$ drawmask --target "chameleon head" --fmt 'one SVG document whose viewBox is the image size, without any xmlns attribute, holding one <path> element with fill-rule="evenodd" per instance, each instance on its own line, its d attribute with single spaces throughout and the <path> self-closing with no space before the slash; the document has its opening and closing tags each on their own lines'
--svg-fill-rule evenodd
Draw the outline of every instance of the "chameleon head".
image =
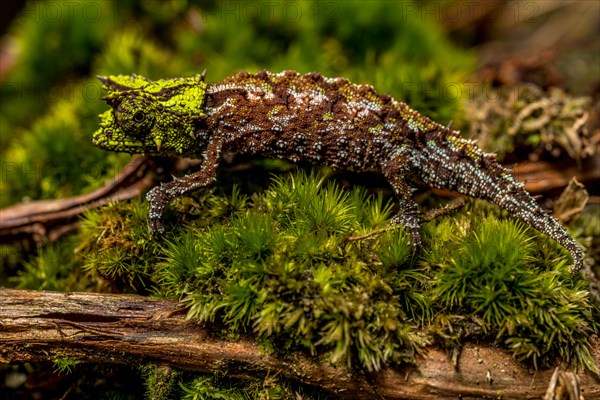
<svg viewBox="0 0 600 400">
<path fill-rule="evenodd" d="M 195 127 L 198 121 L 206 116 L 203 111 L 203 105 L 206 89 L 203 75 L 153 81 L 139 75 L 121 75 L 117 76 L 99 77 L 107 93 L 103 100 L 112 107 L 101 115 L 100 129 L 93 134 L 93 143 L 100 148 L 113 151 L 154 155 L 168 155 L 185 156 L 197 152 L 201 145 L 196 137 Z"/>
</svg>

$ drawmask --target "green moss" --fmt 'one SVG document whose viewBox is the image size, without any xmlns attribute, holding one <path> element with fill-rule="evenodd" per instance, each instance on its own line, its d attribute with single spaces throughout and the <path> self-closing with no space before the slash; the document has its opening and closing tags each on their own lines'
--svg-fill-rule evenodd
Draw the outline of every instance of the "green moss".
<svg viewBox="0 0 600 400">
<path fill-rule="evenodd" d="M 123 282 L 140 292 L 150 289 L 149 285 L 155 279 L 161 279 L 152 275 L 156 268 L 160 251 L 159 245 L 156 241 L 152 240 L 147 228 L 147 204 L 140 199 L 129 202 L 111 203 L 99 210 L 88 211 L 83 215 L 78 252 L 79 256 L 83 263 L 83 269 L 96 273 L 120 287 Z"/>
<path fill-rule="evenodd" d="M 72 372 L 75 366 L 79 363 L 77 360 L 66 358 L 54 358 L 53 361 L 55 368 L 55 372 L 59 373 L 60 374 L 68 374 Z"/>
<path fill-rule="evenodd" d="M 327 354 L 330 361 L 375 370 L 387 364 L 410 362 L 433 339 L 452 348 L 474 337 L 495 341 L 519 358 L 537 366 L 550 364 L 556 357 L 583 368 L 595 370 L 587 339 L 598 328 L 591 322 L 593 310 L 584 280 L 567 272 L 568 256 L 556 243 L 520 223 L 503 216 L 495 206 L 474 201 L 456 215 L 438 218 L 424 225 L 425 249 L 415 258 L 402 229 L 391 230 L 364 240 L 347 241 L 347 237 L 388 224 L 392 211 L 381 195 L 366 195 L 363 189 L 344 190 L 321 175 L 299 173 L 274 178 L 269 188 L 249 199 L 234 188 L 229 194 L 206 196 L 207 190 L 196 195 L 204 203 L 183 228 L 174 227 L 158 246 L 148 241 L 145 225 L 145 207 L 140 203 L 113 205 L 89 214 L 83 232 L 98 231 L 83 242 L 91 245 L 86 267 L 112 279 L 140 280 L 157 285 L 153 290 L 158 295 L 179 298 L 189 307 L 189 318 L 222 323 L 232 332 L 251 332 L 260 340 L 268 340 L 274 348 L 292 350 L 304 349 L 315 354 Z M 102 226 L 115 227 L 99 234 Z M 118 274 L 108 272 L 122 267 Z M 204 208 L 214 204 L 212 212 Z"/>
<path fill-rule="evenodd" d="M 244 393 L 237 388 L 223 388 L 213 382 L 213 378 L 208 376 L 203 376 L 195 379 L 186 385 L 180 385 L 183 392 L 182 400 L 195 400 L 199 399 L 206 400 L 243 400 L 250 399 L 250 397 L 244 395 Z"/>
<path fill-rule="evenodd" d="M 427 341 L 416 333 L 417 322 L 429 319 L 429 309 L 423 296 L 409 289 L 422 286 L 427 277 L 420 271 L 411 269 L 412 259 L 407 241 L 398 231 L 382 235 L 381 243 L 346 242 L 346 237 L 357 229 L 369 229 L 368 221 L 375 221 L 376 226 L 382 223 L 381 215 L 389 214 L 389 206 L 383 203 L 381 196 L 367 197 L 360 188 L 348 193 L 322 177 L 298 173 L 289 178 L 275 178 L 269 189 L 253 196 L 252 203 L 235 188 L 229 196 L 217 196 L 207 204 L 236 206 L 226 207 L 208 217 L 203 212 L 197 226 L 192 219 L 185 229 L 176 229 L 161 242 L 149 240 L 146 225 L 146 204 L 139 201 L 111 204 L 99 210 L 88 212 L 82 226 L 80 252 L 85 264 L 84 268 L 115 282 L 125 281 L 138 289 L 156 284 L 152 290 L 164 296 L 182 298 L 190 308 L 189 316 L 204 321 L 221 321 L 233 330 L 253 331 L 260 336 L 276 338 L 283 348 L 305 348 L 310 351 L 330 350 L 331 361 L 362 365 L 371 370 L 380 368 L 386 362 L 411 361 Z M 401 273 L 389 274 L 399 268 Z"/>
<path fill-rule="evenodd" d="M 80 264 L 75 251 L 77 238 L 71 235 L 60 243 L 48 245 L 39 249 L 37 253 L 31 256 L 29 260 L 22 262 L 22 269 L 17 271 L 16 275 L 8 278 L 9 284 L 19 289 L 61 291 L 81 291 L 90 288 L 91 284 L 85 272 L 81 271 Z"/>
<path fill-rule="evenodd" d="M 178 398 L 188 400 L 252 400 L 256 399 L 263 400 L 278 400 L 298 398 L 309 400 L 326 400 L 332 398 L 328 396 L 316 393 L 312 390 L 296 386 L 276 376 L 271 376 L 267 375 L 263 380 L 245 380 L 206 375 L 198 375 L 180 383 L 180 392 Z"/>
<path fill-rule="evenodd" d="M 146 388 L 145 399 L 162 400 L 174 399 L 178 395 L 179 389 L 178 383 L 180 382 L 182 373 L 169 367 L 150 364 L 147 364 L 139 368 L 144 379 Z"/>
<path fill-rule="evenodd" d="M 463 332 L 467 335 L 491 338 L 507 347 L 518 359 L 530 362 L 535 366 L 548 365 L 557 357 L 577 367 L 597 371 L 590 354 L 589 336 L 598 328 L 591 317 L 594 311 L 584 279 L 568 274 L 567 255 L 556 250 L 557 245 L 518 222 L 500 219 L 492 215 L 481 218 L 474 218 L 474 225 L 459 247 L 453 249 L 442 257 L 432 291 L 434 302 L 441 311 L 433 325 L 443 328 L 442 337 L 458 339 L 452 332 Z M 537 248 L 554 248 L 553 257 L 537 258 Z M 464 324 L 474 324 L 469 330 Z"/>
<path fill-rule="evenodd" d="M 313 390 L 298 386 L 280 377 L 268 375 L 262 379 L 236 379 L 228 377 L 222 372 L 212 374 L 187 373 L 174 370 L 169 367 L 154 365 L 146 365 L 140 368 L 147 388 L 145 398 L 150 399 L 164 400 L 171 399 L 233 400 L 252 400 L 257 399 L 270 400 L 298 398 L 309 400 L 327 399 L 330 397 L 319 394 Z"/>
</svg>

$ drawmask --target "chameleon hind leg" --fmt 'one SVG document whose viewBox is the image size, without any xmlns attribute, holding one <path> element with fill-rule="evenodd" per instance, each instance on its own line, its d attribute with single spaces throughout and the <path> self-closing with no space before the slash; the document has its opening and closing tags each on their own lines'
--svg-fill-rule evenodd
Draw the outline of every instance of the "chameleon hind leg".
<svg viewBox="0 0 600 400">
<path fill-rule="evenodd" d="M 165 210 L 170 201 L 177 197 L 190 193 L 215 182 L 217 169 L 221 151 L 221 145 L 218 143 L 214 143 L 207 150 L 206 157 L 201 168 L 198 172 L 179 178 L 175 178 L 171 181 L 155 187 L 147 193 L 146 198 L 150 205 L 149 218 L 149 229 L 152 235 L 164 232 L 163 215 Z"/>
<path fill-rule="evenodd" d="M 422 221 L 420 215 L 417 204 L 412 196 L 412 190 L 404 178 L 406 161 L 405 159 L 396 159 L 384 164 L 382 171 L 392 188 L 397 198 L 399 207 L 399 211 L 392 219 L 390 225 L 401 225 L 409 235 L 412 247 L 415 251 L 421 244 L 421 237 L 420 226 Z"/>
</svg>

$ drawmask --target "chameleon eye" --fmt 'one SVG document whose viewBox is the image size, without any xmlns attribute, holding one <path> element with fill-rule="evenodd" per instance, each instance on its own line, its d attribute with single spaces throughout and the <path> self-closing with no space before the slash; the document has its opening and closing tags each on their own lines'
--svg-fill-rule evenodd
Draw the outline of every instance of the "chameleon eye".
<svg viewBox="0 0 600 400">
<path fill-rule="evenodd" d="M 151 128 L 153 124 L 152 112 L 151 105 L 137 99 L 126 99 L 121 102 L 115 111 L 116 118 L 123 130 L 128 133 L 135 136 L 146 134 Z"/>
<path fill-rule="evenodd" d="M 144 113 L 145 112 L 140 111 L 136 111 L 133 116 L 133 120 L 138 123 L 143 123 L 146 117 Z"/>
</svg>

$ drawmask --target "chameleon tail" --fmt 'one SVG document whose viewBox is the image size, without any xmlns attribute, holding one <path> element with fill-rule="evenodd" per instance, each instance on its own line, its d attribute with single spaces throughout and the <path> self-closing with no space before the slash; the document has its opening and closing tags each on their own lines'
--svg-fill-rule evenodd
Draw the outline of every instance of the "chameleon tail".
<svg viewBox="0 0 600 400">
<path fill-rule="evenodd" d="M 558 221 L 541 208 L 529 193 L 523 188 L 523 184 L 516 181 L 508 170 L 497 163 L 495 154 L 486 154 L 471 141 L 462 138 L 455 132 L 447 131 L 443 134 L 428 140 L 424 150 L 420 152 L 414 164 L 421 174 L 420 178 L 427 184 L 433 187 L 452 190 L 472 197 L 485 199 L 494 203 L 530 226 L 552 238 L 570 252 L 574 264 L 570 272 L 578 272 L 584 266 L 584 255 L 580 246 Z"/>
<path fill-rule="evenodd" d="M 584 264 L 584 254 L 580 246 L 560 223 L 551 215 L 541 208 L 529 193 L 523 188 L 523 184 L 515 180 L 508 170 L 496 164 L 496 166 L 491 168 L 492 180 L 495 175 L 496 185 L 493 186 L 493 190 L 484 197 L 496 204 L 524 222 L 553 239 L 569 251 L 573 259 L 574 266 L 569 270 L 574 273 L 580 271 Z M 499 174 L 493 173 L 499 170 L 503 171 Z"/>
<path fill-rule="evenodd" d="M 515 180 L 508 169 L 502 167 L 495 160 L 495 154 L 483 154 L 478 162 L 482 180 L 471 186 L 471 193 L 475 192 L 475 196 L 489 200 L 530 226 L 553 239 L 570 252 L 574 264 L 570 271 L 577 272 L 584 266 L 584 255 L 580 246 L 559 222 L 539 205 L 531 195 L 524 189 L 523 184 Z"/>
</svg>

